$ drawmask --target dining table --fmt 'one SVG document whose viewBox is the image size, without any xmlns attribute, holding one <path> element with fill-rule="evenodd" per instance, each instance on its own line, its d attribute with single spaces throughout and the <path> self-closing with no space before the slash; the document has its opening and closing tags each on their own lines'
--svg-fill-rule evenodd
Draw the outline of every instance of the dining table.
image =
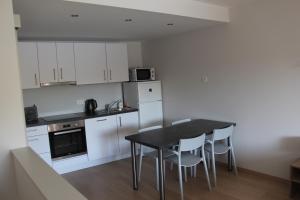
<svg viewBox="0 0 300 200">
<path fill-rule="evenodd" d="M 203 134 L 209 135 L 213 134 L 213 129 L 221 129 L 226 128 L 230 126 L 236 126 L 236 123 L 203 119 L 194 119 L 194 120 L 180 124 L 170 126 L 135 134 L 134 135 L 126 136 L 125 139 L 130 141 L 131 145 L 131 159 L 132 169 L 133 189 L 138 191 L 138 177 L 136 157 L 137 156 L 136 151 L 137 144 L 143 145 L 152 148 L 157 151 L 159 165 L 158 169 L 159 173 L 159 186 L 160 200 L 165 200 L 165 185 L 163 165 L 163 160 L 164 156 L 163 154 L 163 150 L 171 147 L 178 144 L 181 139 L 194 138 L 199 136 Z M 232 162 L 230 152 L 228 154 L 228 170 L 232 171 Z M 229 139 L 227 142 L 230 143 Z"/>
</svg>

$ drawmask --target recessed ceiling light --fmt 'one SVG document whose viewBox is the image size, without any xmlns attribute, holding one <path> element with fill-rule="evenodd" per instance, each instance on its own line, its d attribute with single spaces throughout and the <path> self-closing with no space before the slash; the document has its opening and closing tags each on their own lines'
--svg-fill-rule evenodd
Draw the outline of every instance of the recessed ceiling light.
<svg viewBox="0 0 300 200">
<path fill-rule="evenodd" d="M 78 18 L 79 16 L 79 14 L 71 14 L 70 16 L 73 18 Z"/>
<path fill-rule="evenodd" d="M 173 26 L 175 24 L 173 23 L 168 23 L 167 26 Z"/>
<path fill-rule="evenodd" d="M 123 20 L 126 22 L 132 22 L 132 19 L 128 18 L 128 19 Z"/>
</svg>

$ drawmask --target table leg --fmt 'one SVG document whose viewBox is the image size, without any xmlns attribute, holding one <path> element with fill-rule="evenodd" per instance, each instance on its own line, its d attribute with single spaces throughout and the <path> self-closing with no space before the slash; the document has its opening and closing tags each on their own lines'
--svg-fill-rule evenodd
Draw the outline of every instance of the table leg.
<svg viewBox="0 0 300 200">
<path fill-rule="evenodd" d="M 232 158 L 231 153 L 232 152 L 228 151 L 228 171 L 232 171 L 233 169 L 232 162 Z M 228 146 L 232 145 L 230 144 L 230 140 L 228 137 L 227 143 L 228 141 Z"/>
<path fill-rule="evenodd" d="M 159 170 L 159 184 L 160 196 L 160 200 L 165 200 L 165 189 L 164 185 L 165 187 L 164 180 L 165 182 L 164 177 L 163 160 L 163 152 L 162 148 L 160 149 L 158 149 L 158 154 Z"/>
<path fill-rule="evenodd" d="M 132 167 L 132 172 L 133 184 L 133 188 L 134 190 L 138 190 L 138 183 L 137 170 L 136 155 L 136 146 L 135 142 L 132 142 L 131 140 L 131 151 Z"/>
</svg>

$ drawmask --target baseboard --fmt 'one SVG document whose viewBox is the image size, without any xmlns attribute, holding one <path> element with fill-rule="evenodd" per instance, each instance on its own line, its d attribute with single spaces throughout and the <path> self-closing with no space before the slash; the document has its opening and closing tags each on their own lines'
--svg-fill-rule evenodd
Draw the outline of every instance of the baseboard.
<svg viewBox="0 0 300 200">
<path fill-rule="evenodd" d="M 285 184 L 290 184 L 290 181 L 286 179 L 274 176 L 260 172 L 255 171 L 250 169 L 247 169 L 242 167 L 238 167 L 238 171 L 252 175 L 260 177 L 267 178 L 267 179 L 275 181 L 284 183 Z M 224 167 L 227 167 L 227 163 L 225 163 L 217 161 L 217 165 Z"/>
</svg>

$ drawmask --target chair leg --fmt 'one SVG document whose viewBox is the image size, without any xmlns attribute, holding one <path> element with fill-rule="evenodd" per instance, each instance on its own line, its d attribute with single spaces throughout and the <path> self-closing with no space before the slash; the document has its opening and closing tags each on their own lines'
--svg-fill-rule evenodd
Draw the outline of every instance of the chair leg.
<svg viewBox="0 0 300 200">
<path fill-rule="evenodd" d="M 206 159 L 207 163 L 208 169 L 211 169 L 211 164 L 210 153 L 208 152 L 206 153 L 206 157 L 207 161 Z"/>
<path fill-rule="evenodd" d="M 156 169 L 156 190 L 159 191 L 159 174 L 158 170 L 159 170 L 158 158 L 155 159 Z"/>
<path fill-rule="evenodd" d="M 184 199 L 183 190 L 182 175 L 182 170 L 180 165 L 178 165 L 178 170 L 179 184 L 180 188 L 181 200 L 183 200 Z"/>
<path fill-rule="evenodd" d="M 213 175 L 214 181 L 214 185 L 215 187 L 217 183 L 216 178 L 216 173 L 215 158 L 214 151 L 212 151 L 212 163 Z"/>
<path fill-rule="evenodd" d="M 234 168 L 235 175 L 238 175 L 238 172 L 236 163 L 235 154 L 233 148 L 232 146 L 230 152 L 231 152 L 232 160 Z"/>
<path fill-rule="evenodd" d="M 167 161 L 163 160 L 163 164 L 164 176 L 164 181 L 166 177 L 166 162 Z"/>
<path fill-rule="evenodd" d="M 194 177 L 194 167 L 190 167 L 190 176 L 193 177 Z"/>
<path fill-rule="evenodd" d="M 194 176 L 196 179 L 197 175 L 197 166 L 198 165 L 194 166 Z"/>
<path fill-rule="evenodd" d="M 138 177 L 138 179 L 139 183 L 141 180 L 141 174 L 142 166 L 143 152 L 143 148 L 141 144 L 140 148 L 139 161 Z"/>
<path fill-rule="evenodd" d="M 187 182 L 187 169 L 188 168 L 184 167 L 184 181 Z"/>
<path fill-rule="evenodd" d="M 209 176 L 207 165 L 205 157 L 204 157 L 203 161 L 205 172 L 208 185 L 210 192 L 212 190 Z"/>
</svg>

